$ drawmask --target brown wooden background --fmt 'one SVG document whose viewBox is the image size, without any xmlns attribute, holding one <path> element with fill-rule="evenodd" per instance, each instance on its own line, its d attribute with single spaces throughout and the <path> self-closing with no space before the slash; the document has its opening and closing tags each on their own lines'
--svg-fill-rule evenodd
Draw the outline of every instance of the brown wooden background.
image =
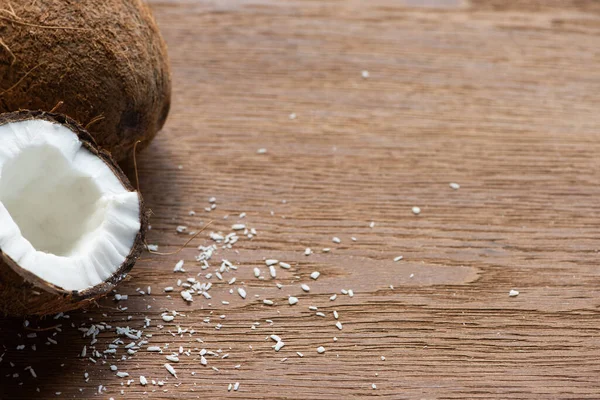
<svg viewBox="0 0 600 400">
<path fill-rule="evenodd" d="M 157 324 L 162 310 L 173 309 L 187 313 L 162 330 L 150 327 L 151 344 L 225 350 L 231 358 L 208 360 L 219 372 L 201 366 L 195 356 L 178 363 L 179 380 L 169 379 L 164 392 L 137 384 L 139 375 L 158 380 L 167 378 L 163 356 L 142 351 L 117 365 L 137 382 L 125 388 L 126 398 L 257 398 L 336 399 L 374 396 L 399 399 L 526 398 L 600 398 L 600 300 L 598 256 L 600 245 L 600 2 L 563 0 L 230 0 L 151 2 L 169 48 L 173 66 L 174 102 L 166 128 L 139 158 L 142 192 L 154 213 L 149 242 L 172 251 L 188 237 L 174 232 L 177 224 L 196 229 L 214 218 L 212 229 L 227 232 L 238 213 L 247 212 L 246 223 L 258 229 L 259 235 L 215 256 L 240 264 L 236 285 L 215 282 L 212 301 L 199 298 L 189 307 L 179 298 L 168 299 L 161 289 L 198 272 L 195 246 L 210 243 L 205 234 L 176 257 L 145 256 L 119 293 L 130 294 L 126 312 L 114 311 L 116 303 L 109 298 L 89 313 L 74 312 L 64 324 L 97 321 L 140 327 L 146 315 Z M 86 340 L 72 327 L 57 335 L 58 345 L 44 346 L 45 332 L 37 340 L 25 339 L 21 321 L 1 320 L 0 345 L 8 349 L 0 366 L 0 398 L 120 398 L 121 381 L 105 366 L 77 358 Z M 275 258 L 292 263 L 291 271 L 278 270 L 279 291 L 272 280 L 257 281 L 251 272 L 256 265 L 266 272 L 262 258 Z M 167 334 L 176 324 L 194 328 L 205 344 Z M 287 346 L 276 354 L 264 337 L 274 333 L 283 338 Z M 190 275 L 173 275 L 173 265 L 183 257 Z M 249 295 L 245 301 L 228 291 L 242 282 Z M 345 328 L 338 332 L 330 313 L 337 309 Z M 203 211 L 212 195 L 217 198 L 218 208 L 209 214 Z M 37 343 L 38 352 L 14 350 L 16 345 Z M 135 288 L 153 286 L 152 296 L 135 295 Z M 354 290 L 355 296 L 328 297 L 343 288 Z M 297 295 L 301 302 L 292 308 L 286 304 L 287 295 Z M 23 368 L 32 364 L 39 377 L 33 380 Z M 227 393 L 227 384 L 240 381 L 240 391 Z M 313 315 L 310 304 L 327 313 L 326 319 Z M 302 294 L 299 282 L 310 284 L 311 294 Z M 322 275 L 316 283 L 307 276 L 317 269 Z M 274 299 L 276 307 L 263 306 L 262 298 Z M 105 333 L 99 343 L 104 345 L 116 336 Z M 316 250 L 310 258 L 302 255 L 306 246 Z M 51 326 L 57 321 L 45 319 L 35 326 Z M 511 288 L 522 292 L 516 299 L 507 295 Z M 421 216 L 411 214 L 412 205 L 422 208 Z M 100 383 L 108 388 L 101 396 L 95 394 Z M 462 185 L 457 192 L 448 187 L 450 181 Z M 322 356 L 315 352 L 320 344 L 328 349 Z M 340 245 L 331 242 L 333 235 L 343 239 Z"/>
</svg>

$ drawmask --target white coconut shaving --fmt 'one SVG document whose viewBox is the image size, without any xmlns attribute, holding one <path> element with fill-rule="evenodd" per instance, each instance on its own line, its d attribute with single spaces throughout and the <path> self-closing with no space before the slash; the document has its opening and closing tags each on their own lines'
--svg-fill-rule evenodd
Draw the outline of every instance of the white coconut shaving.
<svg viewBox="0 0 600 400">
<path fill-rule="evenodd" d="M 74 132 L 62 125 L 43 120 L 28 120 L 0 125 L 0 249 L 21 267 L 48 282 L 68 291 L 81 291 L 101 283 L 110 278 L 126 260 L 133 246 L 141 225 L 138 193 L 127 190 L 108 165 L 84 147 Z"/>
</svg>

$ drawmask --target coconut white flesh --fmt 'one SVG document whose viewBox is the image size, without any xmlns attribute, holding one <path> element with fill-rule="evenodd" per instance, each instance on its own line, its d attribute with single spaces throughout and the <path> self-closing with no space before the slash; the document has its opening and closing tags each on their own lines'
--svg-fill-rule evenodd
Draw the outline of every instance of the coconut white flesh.
<svg viewBox="0 0 600 400">
<path fill-rule="evenodd" d="M 48 282 L 69 291 L 81 291 L 101 283 L 111 277 L 125 261 L 131 251 L 140 228 L 140 205 L 137 193 L 128 191 L 111 170 L 102 160 L 83 147 L 76 134 L 62 125 L 42 120 L 30 120 L 0 125 L 0 249 L 20 266 Z"/>
</svg>

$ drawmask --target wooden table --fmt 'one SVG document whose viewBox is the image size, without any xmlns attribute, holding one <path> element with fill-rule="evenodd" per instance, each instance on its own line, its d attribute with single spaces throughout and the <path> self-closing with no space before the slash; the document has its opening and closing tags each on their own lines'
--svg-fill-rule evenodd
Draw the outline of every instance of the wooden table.
<svg viewBox="0 0 600 400">
<path fill-rule="evenodd" d="M 45 328 L 61 323 L 63 332 L 45 331 L 28 340 L 22 321 L 0 320 L 1 353 L 0 398 L 14 398 L 245 398 L 341 399 L 374 396 L 398 399 L 531 398 L 600 398 L 600 301 L 598 255 L 600 232 L 600 3 L 590 0 L 302 0 L 164 0 L 151 3 L 170 50 L 174 81 L 173 106 L 166 128 L 138 159 L 142 193 L 154 213 L 148 242 L 174 252 L 190 235 L 175 232 L 179 224 L 194 232 L 213 219 L 211 227 L 177 256 L 145 255 L 119 293 L 129 295 L 128 301 L 103 300 L 95 310 L 70 313 L 70 319 L 31 321 L 31 326 Z M 193 351 L 176 365 L 178 380 L 167 374 L 164 355 L 141 350 L 126 360 L 108 355 L 105 364 L 77 356 L 91 341 L 75 328 L 104 320 L 114 328 L 100 334 L 95 348 L 102 352 L 115 337 L 114 326 L 142 327 L 146 316 L 152 319 L 149 344 Z M 254 238 L 241 237 L 232 249 L 218 249 L 206 271 L 194 259 L 198 246 L 212 244 L 208 231 L 228 233 L 236 222 L 258 230 Z M 179 296 L 176 280 L 216 271 L 224 258 L 239 268 L 212 279 L 211 300 L 198 297 L 188 306 Z M 270 278 L 264 259 L 276 259 L 292 264 L 288 271 L 277 266 L 277 279 Z M 136 381 L 128 387 L 108 368 L 112 363 Z M 198 350 L 223 351 L 201 366 Z M 139 385 L 139 376 L 165 381 L 164 387 Z M 165 309 L 184 313 L 170 323 L 160 320 Z M 270 335 L 279 335 L 287 345 L 276 353 Z M 183 258 L 187 273 L 173 273 L 173 266 Z M 177 325 L 196 332 L 172 337 Z M 204 210 L 214 195 L 217 207 L 211 213 Z M 338 311 L 343 330 L 335 328 L 334 310 Z M 35 379 L 23 368 L 31 364 L 39 378 Z M 265 279 L 254 278 L 253 268 L 259 267 Z M 289 295 L 299 297 L 298 305 L 288 305 Z M 237 287 L 246 288 L 246 300 L 237 295 Z M 152 286 L 151 296 L 135 292 Z M 308 277 L 314 270 L 322 273 L 316 281 Z M 303 293 L 300 283 L 309 284 L 311 293 Z M 171 298 L 162 289 L 175 285 Z M 355 296 L 343 295 L 341 289 L 352 289 Z M 48 335 L 59 344 L 45 345 Z M 226 389 L 239 381 L 239 391 Z M 509 298 L 511 288 L 521 293 Z M 107 388 L 98 396 L 98 384 Z"/>
</svg>

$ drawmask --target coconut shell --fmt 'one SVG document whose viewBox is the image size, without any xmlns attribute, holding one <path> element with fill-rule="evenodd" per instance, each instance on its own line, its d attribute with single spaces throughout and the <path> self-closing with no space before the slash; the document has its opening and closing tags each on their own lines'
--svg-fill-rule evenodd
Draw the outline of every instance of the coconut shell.
<svg viewBox="0 0 600 400">
<path fill-rule="evenodd" d="M 100 284 L 80 292 L 74 291 L 67 291 L 44 280 L 17 265 L 14 261 L 0 250 L 0 315 L 13 316 L 38 315 L 44 315 L 57 313 L 85 307 L 107 294 L 120 282 L 125 278 L 143 251 L 148 223 L 148 214 L 145 210 L 142 195 L 138 193 L 140 204 L 140 216 L 141 226 L 127 259 L 109 279 Z M 90 134 L 74 120 L 64 115 L 37 111 L 20 111 L 20 112 L 0 114 L 0 125 L 31 119 L 45 120 L 66 126 L 77 135 L 85 148 L 97 156 L 108 165 L 126 189 L 132 192 L 136 191 L 122 171 L 108 152 L 99 148 Z"/>
<path fill-rule="evenodd" d="M 50 111 L 63 102 L 57 111 L 66 114 L 86 127 L 101 148 L 110 151 L 117 162 L 129 157 L 136 141 L 141 140 L 140 149 L 147 145 L 163 126 L 170 108 L 171 82 L 166 46 L 147 5 L 140 0 L 115 0 L 71 1 L 59 0 L 25 1 L 0 0 L 0 112 L 9 112 L 24 109 Z"/>
</svg>

